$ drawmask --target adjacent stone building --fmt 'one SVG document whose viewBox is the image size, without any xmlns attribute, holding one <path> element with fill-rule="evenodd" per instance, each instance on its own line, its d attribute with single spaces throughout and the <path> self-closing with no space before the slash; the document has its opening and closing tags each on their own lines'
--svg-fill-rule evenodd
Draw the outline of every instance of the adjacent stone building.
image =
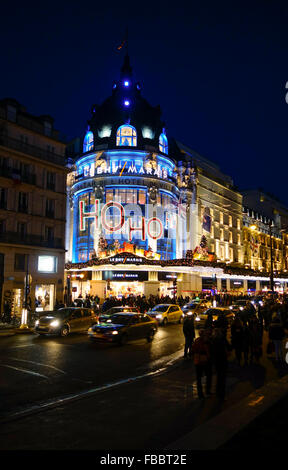
<svg viewBox="0 0 288 470">
<path fill-rule="evenodd" d="M 1 292 L 2 312 L 5 304 L 11 305 L 13 313 L 20 315 L 23 306 L 25 286 L 26 282 L 32 308 L 51 310 L 56 300 L 63 298 L 64 282 L 65 234 L 66 200 L 66 187 L 65 144 L 54 127 L 53 119 L 49 116 L 35 116 L 27 112 L 25 108 L 14 99 L 2 99 L 0 103 L 0 232 Z"/>
</svg>

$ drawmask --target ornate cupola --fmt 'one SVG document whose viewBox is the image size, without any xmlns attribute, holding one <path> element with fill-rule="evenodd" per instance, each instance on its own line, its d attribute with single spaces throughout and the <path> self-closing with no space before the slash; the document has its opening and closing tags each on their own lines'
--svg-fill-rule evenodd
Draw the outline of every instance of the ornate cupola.
<svg viewBox="0 0 288 470">
<path fill-rule="evenodd" d="M 133 147 L 138 150 L 145 150 L 158 152 L 168 155 L 168 142 L 165 131 L 165 125 L 161 118 L 161 110 L 160 106 L 152 106 L 141 95 L 141 88 L 140 83 L 134 80 L 133 73 L 128 53 L 126 52 L 120 74 L 120 80 L 113 82 L 112 95 L 108 98 L 100 105 L 94 105 L 92 108 L 92 115 L 88 123 L 88 127 L 85 135 L 83 138 L 83 152 L 85 153 L 94 150 L 108 150 L 122 148 Z M 90 144 L 85 146 L 85 142 Z"/>
</svg>

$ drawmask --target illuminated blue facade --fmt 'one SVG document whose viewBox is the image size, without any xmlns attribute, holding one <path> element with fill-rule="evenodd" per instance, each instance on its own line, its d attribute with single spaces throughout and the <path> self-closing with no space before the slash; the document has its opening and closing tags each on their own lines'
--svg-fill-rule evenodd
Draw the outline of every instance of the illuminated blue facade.
<svg viewBox="0 0 288 470">
<path fill-rule="evenodd" d="M 128 55 L 126 55 L 122 69 L 120 80 L 114 83 L 111 96 L 99 106 L 93 105 L 91 118 L 88 122 L 88 129 L 82 141 L 83 152 L 75 156 L 75 163 L 70 176 L 69 193 L 73 231 L 70 241 L 71 262 L 76 263 L 86 262 L 92 259 L 107 258 L 107 262 L 114 253 L 128 252 L 140 256 L 154 259 L 171 260 L 184 254 L 177 247 L 177 233 L 176 212 L 184 197 L 178 185 L 179 179 L 179 165 L 168 142 L 165 123 L 161 119 L 161 108 L 151 106 L 141 95 L 139 83 L 134 83 Z"/>
</svg>

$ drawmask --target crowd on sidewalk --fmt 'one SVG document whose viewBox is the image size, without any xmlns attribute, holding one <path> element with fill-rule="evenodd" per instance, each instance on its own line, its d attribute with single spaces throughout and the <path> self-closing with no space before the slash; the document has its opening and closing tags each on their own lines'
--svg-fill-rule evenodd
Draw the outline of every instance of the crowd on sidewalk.
<svg viewBox="0 0 288 470">
<path fill-rule="evenodd" d="M 233 351 L 235 360 L 239 366 L 247 366 L 253 363 L 259 363 L 263 354 L 275 354 L 275 361 L 282 366 L 287 367 L 285 359 L 283 340 L 287 336 L 288 325 L 287 321 L 288 313 L 288 299 L 284 297 L 281 302 L 268 299 L 253 312 L 247 308 L 237 312 L 230 326 L 224 314 L 219 314 L 218 319 L 214 321 L 212 317 L 208 315 L 204 327 L 199 330 L 199 336 L 195 339 L 194 319 L 192 315 L 185 318 L 183 325 L 183 332 L 185 337 L 184 358 L 192 358 L 195 367 L 198 395 L 200 399 L 204 398 L 202 382 L 202 377 L 206 377 L 206 396 L 210 396 L 213 370 L 216 376 L 216 395 L 221 400 L 225 399 L 227 368 L 228 370 L 228 361 Z M 263 351 L 263 331 L 267 331 L 268 341 L 266 351 Z"/>
</svg>

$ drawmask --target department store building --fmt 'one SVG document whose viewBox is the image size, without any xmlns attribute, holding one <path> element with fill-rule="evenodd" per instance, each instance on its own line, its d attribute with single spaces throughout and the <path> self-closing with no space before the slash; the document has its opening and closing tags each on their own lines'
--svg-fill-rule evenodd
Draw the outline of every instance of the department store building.
<svg viewBox="0 0 288 470">
<path fill-rule="evenodd" d="M 171 137 L 166 124 L 162 119 L 160 106 L 151 106 L 142 95 L 141 84 L 134 81 L 128 54 L 126 54 L 118 82 L 114 82 L 111 95 L 100 105 L 93 105 L 87 129 L 71 165 L 67 185 L 66 275 L 68 292 L 73 299 L 87 294 L 98 295 L 102 300 L 109 295 L 191 295 L 196 292 L 214 289 L 239 292 L 248 290 L 248 280 L 254 281 L 254 291 L 261 285 L 253 273 L 244 276 L 242 228 L 243 224 L 242 195 L 235 189 L 232 179 L 223 173 L 218 166 Z"/>
</svg>

